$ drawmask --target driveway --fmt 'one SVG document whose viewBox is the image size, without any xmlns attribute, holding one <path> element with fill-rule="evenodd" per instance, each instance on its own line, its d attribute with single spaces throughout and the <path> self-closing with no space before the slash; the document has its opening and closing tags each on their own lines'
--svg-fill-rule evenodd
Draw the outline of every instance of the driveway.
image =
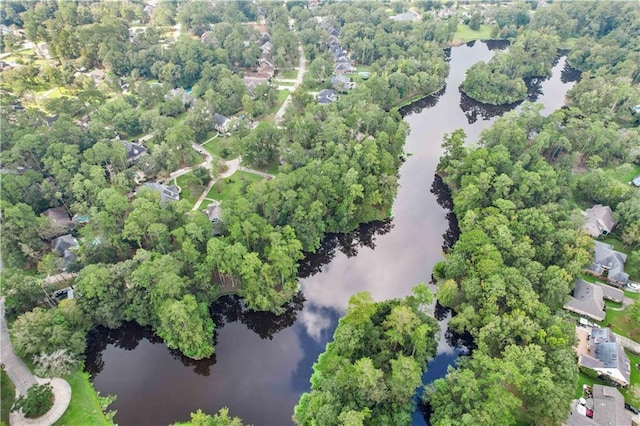
<svg viewBox="0 0 640 426">
<path fill-rule="evenodd" d="M 293 86 L 289 86 L 286 90 L 295 91 L 302 83 L 304 75 L 306 71 L 306 59 L 302 45 L 303 44 L 299 44 L 298 47 L 300 56 L 299 61 L 298 74 Z M 274 119 L 276 124 L 280 122 L 288 106 L 291 101 L 291 94 L 289 94 L 285 100 L 280 108 L 275 115 Z"/>
</svg>

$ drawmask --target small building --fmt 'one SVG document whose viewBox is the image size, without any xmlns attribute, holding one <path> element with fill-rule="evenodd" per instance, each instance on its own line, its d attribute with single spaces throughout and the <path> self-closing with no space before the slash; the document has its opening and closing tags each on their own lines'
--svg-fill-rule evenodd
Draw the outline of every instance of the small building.
<svg viewBox="0 0 640 426">
<path fill-rule="evenodd" d="M 630 183 L 635 186 L 638 187 L 640 187 L 640 175 L 638 175 L 633 178 Z"/>
<path fill-rule="evenodd" d="M 587 337 L 586 350 L 579 353 L 578 363 L 579 367 L 592 370 L 604 378 L 622 387 L 626 387 L 630 384 L 631 372 L 630 361 L 623 348 L 616 340 L 615 334 L 608 328 L 592 328 L 590 333 Z M 578 347 L 584 347 L 583 344 Z"/>
<path fill-rule="evenodd" d="M 162 206 L 165 206 L 168 202 L 172 202 L 180 200 L 179 192 L 179 188 L 173 185 L 166 185 L 156 182 L 146 182 L 143 186 L 160 194 L 160 202 Z"/>
<path fill-rule="evenodd" d="M 64 265 L 63 269 L 66 271 L 70 265 L 77 261 L 77 257 L 74 251 L 78 244 L 77 240 L 71 234 L 67 234 L 56 238 L 52 241 L 52 251 L 58 255 L 62 257 L 63 265 Z"/>
<path fill-rule="evenodd" d="M 273 47 L 272 43 L 269 41 L 267 41 L 261 45 L 260 48 L 264 54 L 264 52 L 267 52 L 272 52 L 271 51 Z"/>
<path fill-rule="evenodd" d="M 624 272 L 624 264 L 626 261 L 627 255 L 623 253 L 615 251 L 611 245 L 597 241 L 596 240 L 595 245 L 594 262 L 587 268 L 587 272 L 600 278 L 605 279 L 610 283 L 619 286 L 623 286 L 629 284 L 629 275 Z"/>
<path fill-rule="evenodd" d="M 51 226 L 52 232 L 52 236 L 59 236 L 65 234 L 69 232 L 74 228 L 74 224 L 69 215 L 65 207 L 59 206 L 60 207 L 51 208 L 43 212 L 43 214 L 47 219 Z"/>
<path fill-rule="evenodd" d="M 323 104 L 327 104 L 335 102 L 337 99 L 337 94 L 334 90 L 330 89 L 324 89 L 318 93 L 317 98 L 318 103 Z"/>
<path fill-rule="evenodd" d="M 566 423 L 569 426 L 600 426 L 604 425 L 627 426 L 631 426 L 632 413 L 625 408 L 624 397 L 615 387 L 605 386 L 594 383 L 591 393 L 588 398 L 580 400 L 574 400 L 571 405 L 571 409 L 569 417 Z"/>
<path fill-rule="evenodd" d="M 582 229 L 591 236 L 595 238 L 600 236 L 609 234 L 616 225 L 616 221 L 614 220 L 613 213 L 610 207 L 597 204 L 591 208 L 584 211 L 585 220 Z"/>
<path fill-rule="evenodd" d="M 605 317 L 605 304 L 603 298 L 603 289 L 599 286 L 587 282 L 581 279 L 576 281 L 574 289 L 569 299 L 564 305 L 564 309 L 577 314 L 591 318 L 597 321 L 603 321 Z"/>
<path fill-rule="evenodd" d="M 134 163 L 138 161 L 141 157 L 147 153 L 147 150 L 144 146 L 137 143 L 131 142 L 121 141 L 125 148 L 126 152 L 127 163 Z"/>
<path fill-rule="evenodd" d="M 45 59 L 52 59 L 47 43 L 43 42 L 42 43 L 38 43 L 35 47 L 35 54 Z"/>
<path fill-rule="evenodd" d="M 230 119 L 218 113 L 214 114 L 215 129 L 220 132 L 225 133 L 229 131 L 229 125 Z"/>
</svg>

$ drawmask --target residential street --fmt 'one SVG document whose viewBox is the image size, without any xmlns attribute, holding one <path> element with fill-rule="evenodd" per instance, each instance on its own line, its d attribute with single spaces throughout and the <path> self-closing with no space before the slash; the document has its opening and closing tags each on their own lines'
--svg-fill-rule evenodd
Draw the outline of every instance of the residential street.
<svg viewBox="0 0 640 426">
<path fill-rule="evenodd" d="M 300 55 L 298 71 L 297 77 L 293 86 L 282 86 L 287 88 L 286 90 L 293 92 L 302 84 L 303 77 L 306 70 L 306 60 L 303 49 L 300 43 L 298 47 Z M 285 100 L 280 108 L 275 115 L 275 124 L 279 123 L 282 119 L 287 107 L 291 101 L 291 94 L 289 94 Z"/>
</svg>

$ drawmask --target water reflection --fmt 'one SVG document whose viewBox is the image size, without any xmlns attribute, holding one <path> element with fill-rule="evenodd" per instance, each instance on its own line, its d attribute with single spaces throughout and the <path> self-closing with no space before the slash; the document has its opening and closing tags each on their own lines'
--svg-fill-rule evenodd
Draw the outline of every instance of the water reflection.
<svg viewBox="0 0 640 426">
<path fill-rule="evenodd" d="M 582 73 L 577 69 L 570 66 L 566 60 L 565 61 L 560 77 L 561 82 L 565 84 L 570 83 L 574 83 L 579 81 Z"/>
<path fill-rule="evenodd" d="M 425 109 L 433 108 L 438 102 L 440 98 L 446 91 L 446 86 L 441 90 L 434 94 L 427 96 L 416 101 L 399 109 L 400 114 L 404 117 L 414 114 L 418 114 Z"/>
<path fill-rule="evenodd" d="M 483 42 L 487 47 L 490 51 L 500 50 L 504 50 L 508 48 L 510 44 L 510 40 L 483 40 Z"/>
<path fill-rule="evenodd" d="M 517 102 L 512 104 L 500 105 L 492 105 L 479 102 L 473 99 L 460 90 L 460 107 L 467 119 L 469 124 L 473 124 L 480 119 L 484 121 L 490 120 L 493 118 L 498 117 L 511 110 L 522 102 Z"/>
<path fill-rule="evenodd" d="M 430 192 L 435 196 L 439 205 L 448 211 L 446 217 L 449 225 L 446 231 L 443 235 L 443 242 L 442 246 L 443 252 L 447 253 L 455 244 L 459 238 L 460 230 L 457 217 L 453 210 L 453 201 L 449 187 L 444 182 L 440 175 L 436 174 L 433 181 Z"/>
<path fill-rule="evenodd" d="M 349 257 L 357 256 L 360 249 L 366 247 L 373 250 L 376 246 L 376 237 L 387 234 L 394 227 L 392 219 L 388 219 L 381 221 L 377 221 L 361 225 L 353 231 L 345 234 L 330 234 L 323 239 L 321 246 L 317 252 L 308 254 L 299 262 L 299 278 L 308 278 L 322 271 L 323 267 L 331 262 L 336 255 L 338 251 Z"/>
</svg>

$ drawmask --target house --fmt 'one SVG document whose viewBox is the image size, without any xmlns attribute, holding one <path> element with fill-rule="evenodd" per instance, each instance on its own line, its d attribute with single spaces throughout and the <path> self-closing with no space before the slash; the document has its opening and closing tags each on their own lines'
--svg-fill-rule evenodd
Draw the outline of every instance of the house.
<svg viewBox="0 0 640 426">
<path fill-rule="evenodd" d="M 623 387 L 627 387 L 630 383 L 631 371 L 630 361 L 623 348 L 616 340 L 615 334 L 608 328 L 592 328 L 587 337 L 586 345 L 580 343 L 578 353 L 579 357 L 578 362 L 579 367 L 594 371 L 603 377 Z"/>
<path fill-rule="evenodd" d="M 99 69 L 94 69 L 94 70 L 90 72 L 88 76 L 93 79 L 95 85 L 97 86 L 99 85 L 104 81 L 106 74 L 105 70 Z"/>
<path fill-rule="evenodd" d="M 324 89 L 318 93 L 317 98 L 318 103 L 322 104 L 326 104 L 334 102 L 337 100 L 337 94 L 334 90 L 330 89 Z"/>
<path fill-rule="evenodd" d="M 63 263 L 65 272 L 71 264 L 76 263 L 77 257 L 74 251 L 75 248 L 78 247 L 78 243 L 76 239 L 71 234 L 67 234 L 56 238 L 52 241 L 52 251 L 63 258 Z"/>
<path fill-rule="evenodd" d="M 148 15 L 152 15 L 155 9 L 155 6 L 153 5 L 147 5 L 143 8 L 143 12 Z"/>
<path fill-rule="evenodd" d="M 420 19 L 418 15 L 412 11 L 408 11 L 401 14 L 395 15 L 390 17 L 390 19 L 395 21 L 402 22 L 415 22 L 419 20 Z"/>
<path fill-rule="evenodd" d="M 631 411 L 626 410 L 623 395 L 614 387 L 600 385 L 594 383 L 591 393 L 588 398 L 579 400 L 574 400 L 571 405 L 571 411 L 568 419 L 566 423 L 567 426 L 599 426 L 604 425 L 627 426 L 631 426 L 632 422 L 632 415 Z"/>
<path fill-rule="evenodd" d="M 350 74 L 354 72 L 355 68 L 349 63 L 337 63 L 334 70 L 335 74 Z"/>
<path fill-rule="evenodd" d="M 615 226 L 616 222 L 613 217 L 613 213 L 610 207 L 597 204 L 591 208 L 584 211 L 585 221 L 582 227 L 583 230 L 594 238 L 610 233 Z"/>
<path fill-rule="evenodd" d="M 229 128 L 229 125 L 230 119 L 218 113 L 215 113 L 214 116 L 215 126 L 214 126 L 216 130 L 223 133 L 228 132 Z"/>
<path fill-rule="evenodd" d="M 141 157 L 147 153 L 147 149 L 143 146 L 134 142 L 130 142 L 122 141 L 121 143 L 125 146 L 127 162 L 134 163 L 138 161 Z"/>
<path fill-rule="evenodd" d="M 564 309 L 577 314 L 591 318 L 597 321 L 603 321 L 605 317 L 605 304 L 603 298 L 603 289 L 599 286 L 587 282 L 581 279 L 576 281 L 574 289 L 569 299 L 564 306 Z"/>
<path fill-rule="evenodd" d="M 47 43 L 43 42 L 42 43 L 38 43 L 35 48 L 35 54 L 45 59 L 52 59 L 52 57 L 50 53 L 48 48 Z"/>
<path fill-rule="evenodd" d="M 50 208 L 42 213 L 46 217 L 50 224 L 52 229 L 52 236 L 59 236 L 69 232 L 74 228 L 74 224 L 71 219 L 65 207 L 62 206 L 54 208 Z"/>
<path fill-rule="evenodd" d="M 266 42 L 270 42 L 271 41 L 271 37 L 269 33 L 268 32 L 264 32 L 266 33 L 261 34 L 260 38 L 257 41 L 258 46 L 263 46 Z"/>
<path fill-rule="evenodd" d="M 243 77 L 243 81 L 247 89 L 247 93 L 252 97 L 255 97 L 255 89 L 258 85 L 263 84 L 269 84 L 269 80 L 270 78 L 269 74 L 265 73 L 248 73 Z"/>
<path fill-rule="evenodd" d="M 640 104 L 633 107 L 634 112 L 640 114 Z"/>
<path fill-rule="evenodd" d="M 340 34 L 340 29 L 335 27 L 328 27 L 327 30 L 327 34 L 328 32 L 329 36 L 334 36 L 338 37 Z"/>
<path fill-rule="evenodd" d="M 344 75 L 337 75 L 331 78 L 331 83 L 333 88 L 338 91 L 344 92 L 354 87 L 354 83 L 352 82 L 350 78 Z"/>
<path fill-rule="evenodd" d="M 173 185 L 165 185 L 160 183 L 154 182 L 146 182 L 143 186 L 155 192 L 158 192 L 160 196 L 160 202 L 163 207 L 169 202 L 177 201 L 180 199 L 179 192 L 179 188 Z"/>
<path fill-rule="evenodd" d="M 210 203 L 204 211 L 203 209 L 203 214 L 204 212 L 212 223 L 216 223 L 221 222 L 221 213 L 220 202 L 218 201 L 213 201 L 215 202 Z"/>
<path fill-rule="evenodd" d="M 587 272 L 593 275 L 607 280 L 607 282 L 620 286 L 626 285 L 629 281 L 629 275 L 624 272 L 624 264 L 628 255 L 615 251 L 611 245 L 597 241 L 596 240 L 595 247 L 594 262 L 587 268 Z"/>
<path fill-rule="evenodd" d="M 271 52 L 271 51 L 273 47 L 272 43 L 270 41 L 266 41 L 260 48 L 264 54 L 266 52 Z"/>
<path fill-rule="evenodd" d="M 212 31 L 208 30 L 208 31 L 203 32 L 200 38 L 200 39 L 202 43 L 213 44 L 217 44 L 217 39 L 214 35 Z"/>
</svg>

